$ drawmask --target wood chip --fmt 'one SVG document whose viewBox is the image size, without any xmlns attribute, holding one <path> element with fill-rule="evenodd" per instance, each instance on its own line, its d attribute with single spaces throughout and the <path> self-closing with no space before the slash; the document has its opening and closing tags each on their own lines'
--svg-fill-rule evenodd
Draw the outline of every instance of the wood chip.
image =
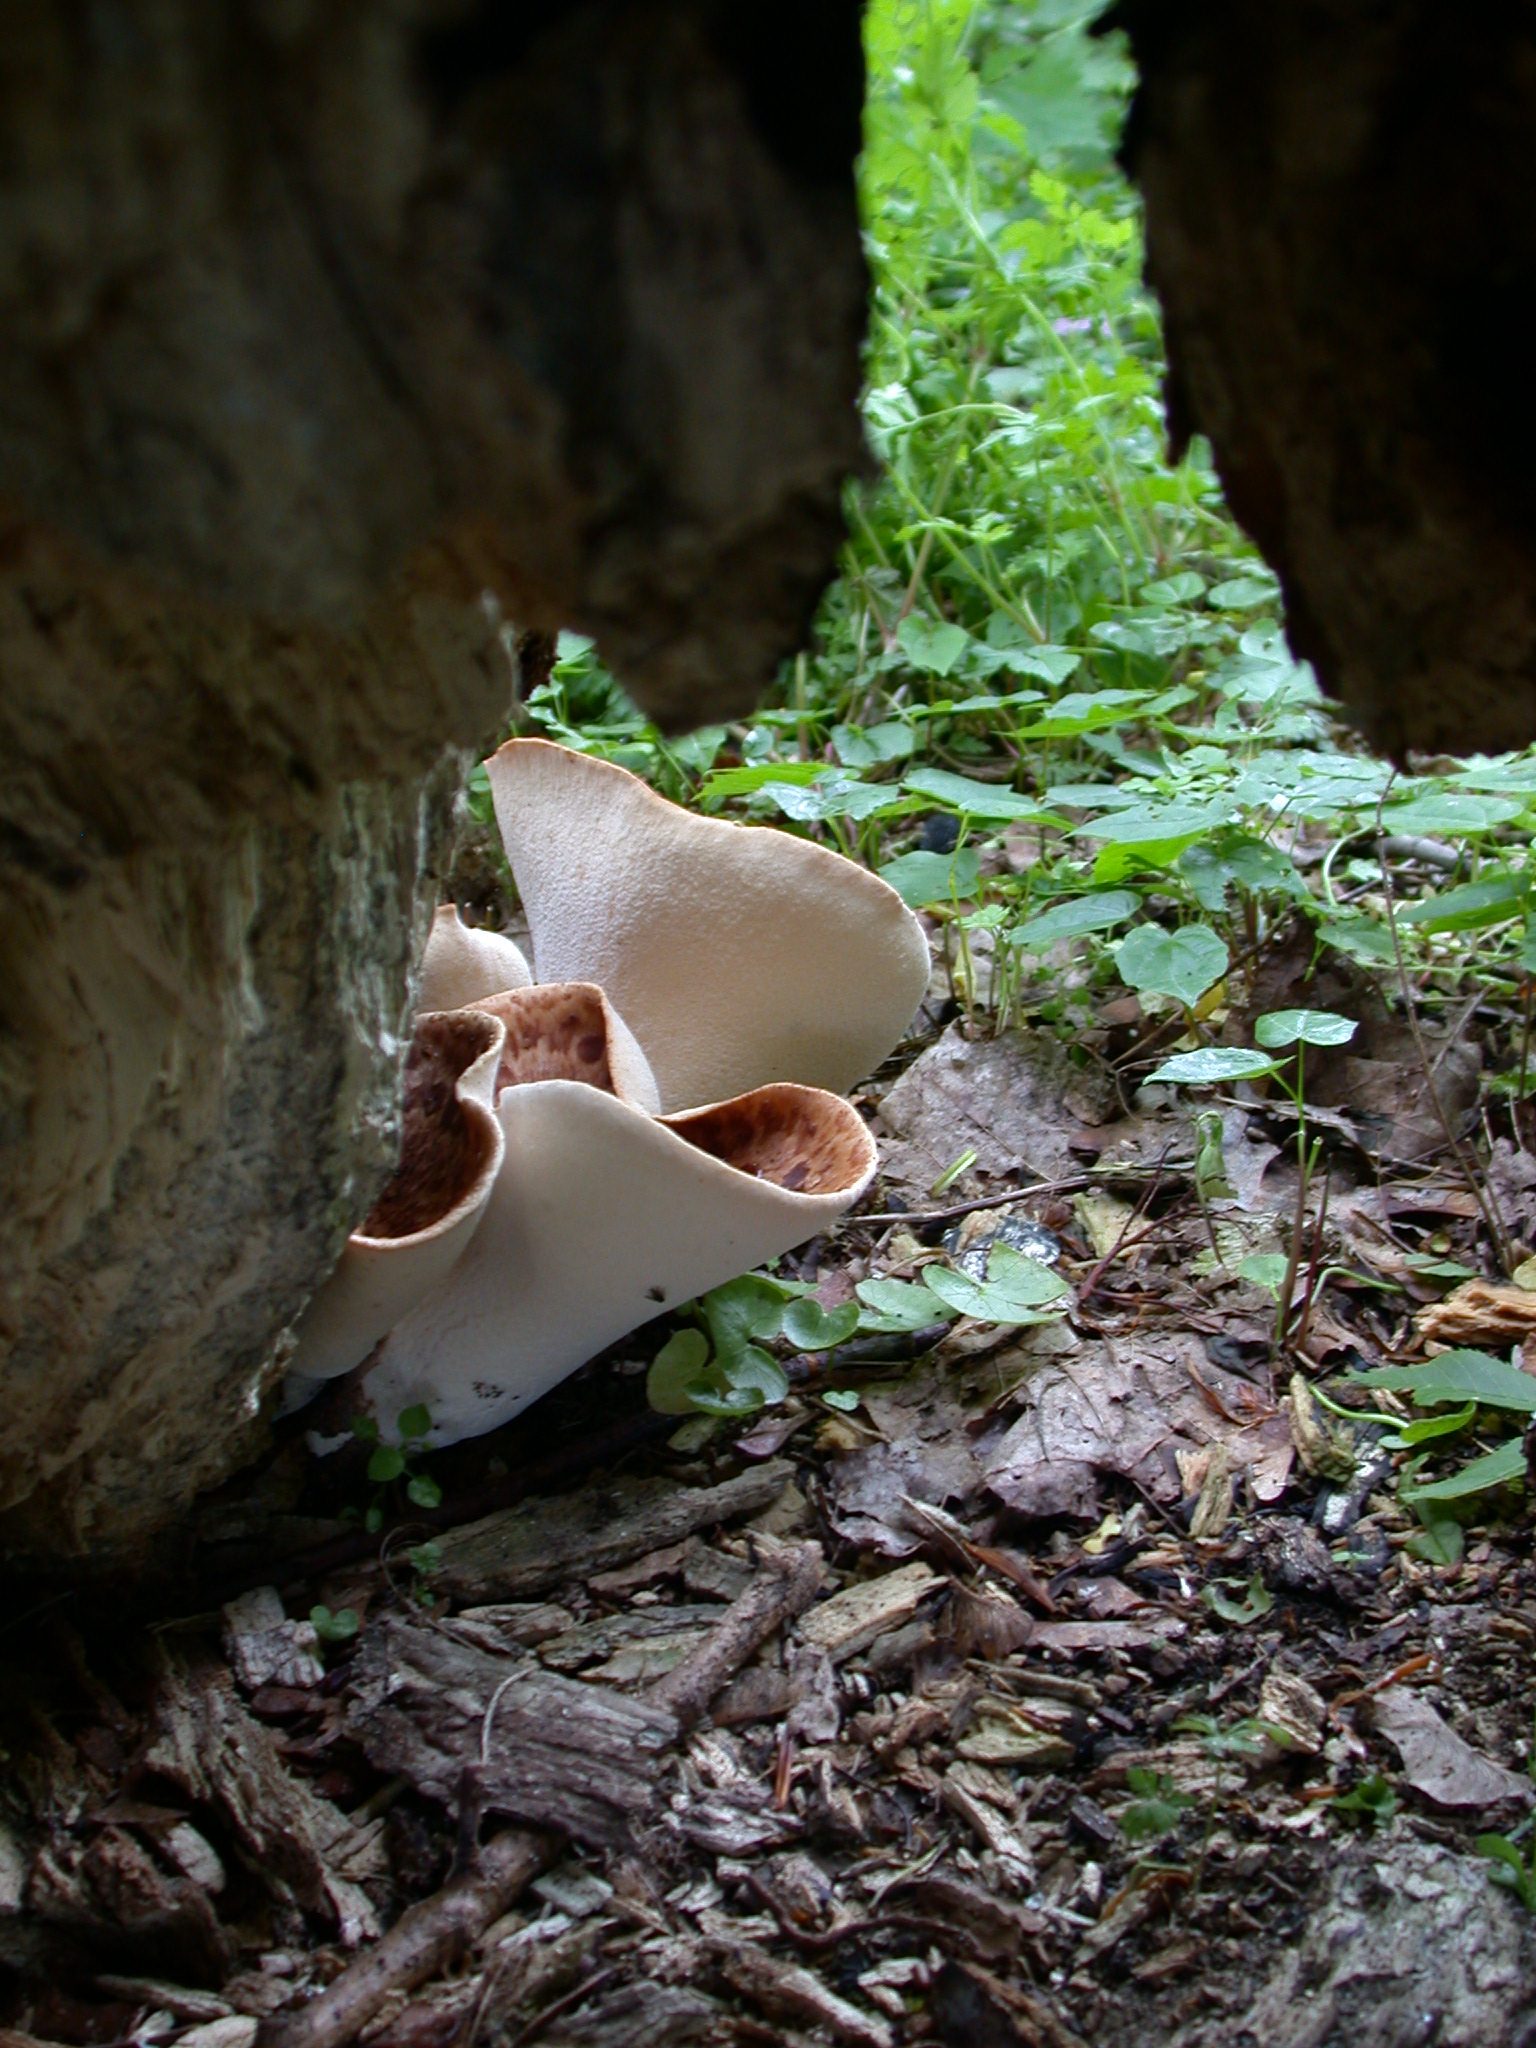
<svg viewBox="0 0 1536 2048">
<path fill-rule="evenodd" d="M 1019 1891 L 1032 1891 L 1036 1882 L 1035 1864 L 1031 1850 L 991 1803 L 978 1797 L 962 1765 L 951 1765 L 944 1775 L 941 1794 L 945 1807 L 970 1828 L 982 1846 L 996 1855 L 1003 1880 Z"/>
<path fill-rule="evenodd" d="M 675 1715 L 618 1693 L 542 1670 L 532 1658 L 515 1664 L 454 1640 L 440 1631 L 393 1619 L 368 1632 L 358 1653 L 348 1726 L 378 1769 L 405 1776 L 423 1794 L 453 1809 L 460 1805 L 467 1766 L 485 1810 L 561 1831 L 586 1844 L 610 1846 L 627 1844 L 633 1824 L 655 1817 L 660 1760 L 679 1734 Z"/>
<path fill-rule="evenodd" d="M 792 1465 L 777 1459 L 710 1488 L 681 1488 L 666 1479 L 626 1479 L 587 1487 L 571 1496 L 527 1499 L 514 1507 L 440 1536 L 441 1562 L 433 1586 L 456 1601 L 471 1604 L 528 1598 L 618 1567 L 709 1527 L 759 1513 L 776 1501 L 794 1475 Z"/>
<path fill-rule="evenodd" d="M 1509 1346 L 1536 1331 L 1536 1293 L 1514 1286 L 1493 1283 L 1479 1278 L 1467 1281 L 1442 1300 L 1425 1307 L 1415 1318 L 1416 1329 L 1426 1342 L 1449 1346 Z"/>
<path fill-rule="evenodd" d="M 675 1669 L 650 1689 L 651 1703 L 671 1710 L 685 1728 L 702 1716 L 717 1693 L 755 1651 L 790 1620 L 803 1613 L 821 1587 L 824 1569 L 820 1545 L 809 1543 L 774 1548 L 761 1572 L 729 1608 L 701 1644 Z"/>
<path fill-rule="evenodd" d="M 362 1844 L 348 1817 L 288 1771 L 270 1733 L 236 1700 L 227 1669 L 213 1662 L 165 1653 L 156 1700 L 157 1735 L 143 1757 L 143 1767 L 179 1786 L 190 1798 L 219 1808 L 257 1868 L 285 1882 L 305 1909 L 335 1921 L 345 1947 L 377 1936 L 380 1927 L 372 1904 L 351 1877 L 342 1874 Z"/>
<path fill-rule="evenodd" d="M 1047 1649 L 1069 1654 L 1100 1653 L 1115 1650 L 1131 1651 L 1155 1649 L 1187 1635 L 1187 1623 L 1176 1617 L 1161 1617 L 1147 1622 L 1121 1620 L 1041 1622 L 1036 1623 L 1031 1645 L 1034 1650 Z"/>
<path fill-rule="evenodd" d="M 946 1582 L 925 1564 L 915 1563 L 850 1586 L 809 1611 L 799 1622 L 797 1632 L 802 1640 L 823 1649 L 837 1663 L 870 1646 L 879 1636 L 911 1620 L 921 1602 Z"/>
<path fill-rule="evenodd" d="M 711 1944 L 710 1952 L 717 1971 L 731 1989 L 773 2016 L 824 2029 L 837 2040 L 851 2044 L 851 2048 L 895 2048 L 895 2037 L 889 2023 L 833 1993 L 811 1971 L 776 1958 L 756 1946 L 721 1941 Z"/>
</svg>

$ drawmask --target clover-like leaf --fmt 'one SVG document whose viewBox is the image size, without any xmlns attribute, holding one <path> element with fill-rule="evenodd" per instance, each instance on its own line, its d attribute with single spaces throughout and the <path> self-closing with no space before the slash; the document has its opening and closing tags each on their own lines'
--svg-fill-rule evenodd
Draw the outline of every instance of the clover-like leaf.
<svg viewBox="0 0 1536 2048">
<path fill-rule="evenodd" d="M 915 1284 L 892 1279 L 875 1278 L 858 1283 L 855 1291 L 864 1308 L 859 1325 L 865 1331 L 887 1334 L 909 1334 L 952 1320 L 956 1312 L 924 1283 Z"/>
<path fill-rule="evenodd" d="M 1065 1283 L 1040 1262 L 1026 1257 L 1009 1247 L 997 1246 L 990 1255 L 985 1282 L 959 1270 L 936 1266 L 925 1269 L 926 1286 L 953 1310 L 976 1319 L 999 1324 L 1026 1323 L 1042 1319 L 1038 1312 L 1050 1303 L 1059 1302 L 1069 1293 Z"/>
</svg>

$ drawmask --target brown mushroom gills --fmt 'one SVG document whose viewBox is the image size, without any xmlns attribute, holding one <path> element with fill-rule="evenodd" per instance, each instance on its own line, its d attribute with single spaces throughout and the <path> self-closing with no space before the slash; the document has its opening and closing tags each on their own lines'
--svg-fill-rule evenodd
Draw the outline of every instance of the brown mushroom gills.
<svg viewBox="0 0 1536 2048">
<path fill-rule="evenodd" d="M 600 991 L 593 984 L 557 983 L 511 991 L 481 1000 L 475 1008 L 499 1019 L 506 1025 L 506 1037 L 496 1084 L 497 1097 L 508 1086 L 564 1078 L 615 1093 L 609 1058 L 607 1022 Z"/>
<path fill-rule="evenodd" d="M 454 1091 L 461 1075 L 493 1045 L 497 1030 L 490 1019 L 471 1011 L 432 1014 L 420 1020 L 405 1064 L 401 1161 L 357 1233 L 362 1238 L 394 1240 L 415 1234 L 441 1220 L 466 1198 L 484 1170 L 496 1141 L 483 1120 L 468 1114 Z"/>
<path fill-rule="evenodd" d="M 836 1193 L 856 1184 L 874 1168 L 877 1148 L 871 1135 L 852 1105 L 821 1090 L 790 1083 L 771 1084 L 724 1103 L 662 1119 L 678 1136 L 727 1164 L 788 1191 L 814 1195 Z"/>
</svg>

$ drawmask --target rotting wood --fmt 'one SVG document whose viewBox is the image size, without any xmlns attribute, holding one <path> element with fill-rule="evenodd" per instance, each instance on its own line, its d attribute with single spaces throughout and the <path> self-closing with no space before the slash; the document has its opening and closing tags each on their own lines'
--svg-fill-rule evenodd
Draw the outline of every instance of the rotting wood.
<svg viewBox="0 0 1536 2048">
<path fill-rule="evenodd" d="M 894 2048 L 895 2037 L 888 2022 L 862 2010 L 828 1989 L 818 1977 L 800 1965 L 784 1962 L 753 1946 L 733 1946 L 722 1942 L 711 1945 L 711 1957 L 720 1976 L 732 1989 L 774 2016 L 824 2029 L 837 2040 L 851 2044 L 851 2048 Z"/>
<path fill-rule="evenodd" d="M 841 1661 L 872 1644 L 878 1636 L 911 1620 L 923 1600 L 946 1582 L 925 1564 L 915 1563 L 848 1587 L 821 1605 L 799 1625 L 801 1639 L 827 1651 L 834 1661 Z"/>
<path fill-rule="evenodd" d="M 659 1762 L 680 1731 L 674 1714 L 599 1686 L 544 1672 L 533 1659 L 513 1661 L 456 1641 L 443 1631 L 392 1619 L 368 1635 L 359 1654 L 349 1726 L 377 1769 L 407 1777 L 417 1790 L 453 1810 L 471 1796 L 482 1811 L 557 1830 L 585 1843 L 610 1846 L 627 1842 L 634 1828 L 656 1817 Z"/>
<path fill-rule="evenodd" d="M 263 2024 L 257 2048 L 345 2048 L 381 2009 L 392 1993 L 412 1989 L 429 1980 L 459 1956 L 505 1912 L 550 1859 L 550 1843 L 540 1836 L 509 1828 L 481 1848 L 473 1866 L 429 1898 L 408 1909 L 377 1946 L 349 1966 L 320 1996 L 296 2013 Z"/>
<path fill-rule="evenodd" d="M 791 1480 L 794 1468 L 787 1460 L 773 1460 L 711 1488 L 679 1488 L 662 1479 L 622 1479 L 561 1499 L 534 1498 L 440 1538 L 441 1564 L 434 1583 L 456 1601 L 471 1604 L 529 1598 L 667 1546 L 712 1525 L 739 1519 L 767 1508 Z"/>
<path fill-rule="evenodd" d="M 218 1807 L 258 1867 L 287 1883 L 303 1907 L 337 1923 L 344 1945 L 352 1946 L 377 1934 L 378 1921 L 368 1898 L 339 1866 L 366 1844 L 344 1815 L 287 1771 L 269 1733 L 235 1698 L 228 1672 L 214 1661 L 165 1654 L 156 1704 L 158 1733 L 143 1759 L 144 1767 L 174 1782 L 189 1798 Z"/>
<path fill-rule="evenodd" d="M 651 1687 L 646 1697 L 651 1704 L 671 1710 L 685 1729 L 702 1717 L 713 1699 L 753 1653 L 784 1624 L 804 1612 L 819 1591 L 825 1573 L 820 1545 L 808 1543 L 769 1553 L 764 1571 L 730 1606 L 706 1640 L 669 1673 Z"/>
</svg>

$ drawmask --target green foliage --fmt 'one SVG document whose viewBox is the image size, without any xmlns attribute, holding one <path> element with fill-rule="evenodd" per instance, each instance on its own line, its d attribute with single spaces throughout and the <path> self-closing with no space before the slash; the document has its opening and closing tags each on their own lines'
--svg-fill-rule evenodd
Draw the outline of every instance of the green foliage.
<svg viewBox="0 0 1536 2048">
<path fill-rule="evenodd" d="M 1395 1813 L 1399 1802 L 1390 1782 L 1380 1773 L 1372 1773 L 1362 1779 L 1349 1791 L 1336 1797 L 1330 1804 L 1332 1813 L 1357 1816 L 1371 1827 L 1390 1820 Z"/>
<path fill-rule="evenodd" d="M 1477 1836 L 1474 1844 L 1477 1853 L 1491 1861 L 1494 1866 L 1489 1874 L 1494 1883 L 1512 1891 L 1526 1911 L 1536 1914 L 1536 1847 L 1524 1856 L 1515 1840 L 1501 1834 L 1490 1833 Z"/>
<path fill-rule="evenodd" d="M 1129 1841 L 1137 1842 L 1155 1839 L 1168 1834 L 1178 1823 L 1183 1812 L 1194 1803 L 1192 1797 L 1180 1791 L 1170 1775 L 1145 1766 L 1130 1766 L 1126 1775 L 1127 1788 L 1136 1796 L 1118 1815 L 1118 1825 Z"/>
<path fill-rule="evenodd" d="M 442 1504 L 442 1490 L 436 1479 L 419 1468 L 418 1461 L 427 1449 L 424 1441 L 432 1427 L 429 1409 L 419 1404 L 403 1410 L 395 1421 L 400 1445 L 382 1444 L 377 1424 L 367 1416 L 355 1418 L 351 1427 L 357 1440 L 371 1449 L 366 1476 L 376 1490 L 363 1518 L 370 1534 L 382 1528 L 387 1504 L 397 1484 L 403 1480 L 403 1495 L 412 1506 L 431 1510 Z"/>
<path fill-rule="evenodd" d="M 1273 1608 L 1273 1599 L 1259 1574 L 1254 1573 L 1239 1597 L 1232 1597 L 1220 1583 L 1210 1583 L 1201 1590 L 1201 1600 L 1220 1618 L 1237 1626 L 1246 1626 L 1268 1614 Z"/>
<path fill-rule="evenodd" d="M 316 1604 L 310 1610 L 309 1619 L 320 1641 L 330 1645 L 339 1645 L 354 1639 L 360 1630 L 359 1616 L 352 1608 L 344 1608 L 334 1611 L 322 1604 Z"/>
</svg>

